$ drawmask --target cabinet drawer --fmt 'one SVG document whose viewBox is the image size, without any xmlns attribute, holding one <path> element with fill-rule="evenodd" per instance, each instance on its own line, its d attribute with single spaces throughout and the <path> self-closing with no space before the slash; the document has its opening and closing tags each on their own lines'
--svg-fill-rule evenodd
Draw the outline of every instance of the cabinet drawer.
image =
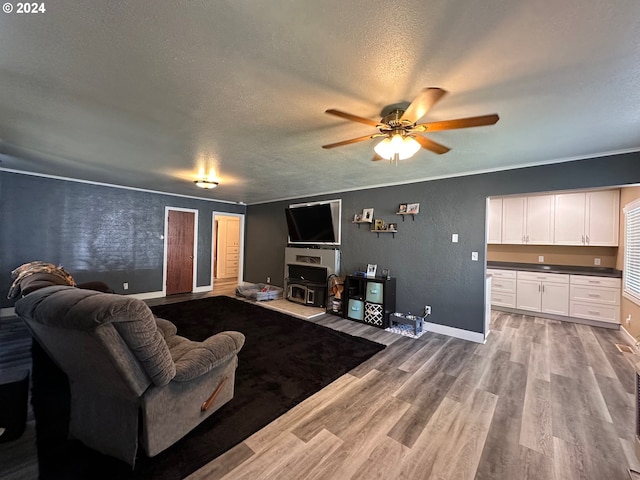
<svg viewBox="0 0 640 480">
<path fill-rule="evenodd" d="M 602 305 L 583 302 L 572 301 L 570 304 L 570 315 L 574 317 L 614 323 L 619 323 L 620 308 L 616 306 Z"/>
<path fill-rule="evenodd" d="M 561 283 L 568 284 L 570 279 L 570 275 L 566 274 L 549 274 L 533 272 L 523 271 L 518 271 L 517 276 L 518 280 L 525 280 L 545 282 Z"/>
<path fill-rule="evenodd" d="M 604 287 L 621 288 L 621 278 L 601 277 L 595 276 L 575 275 L 571 275 L 571 281 L 570 279 L 572 285 L 586 285 L 593 286 Z"/>
<path fill-rule="evenodd" d="M 492 292 L 509 292 L 515 294 L 516 290 L 516 279 L 494 278 L 492 280 Z"/>
<path fill-rule="evenodd" d="M 491 300 L 492 305 L 500 306 L 514 308 L 516 307 L 516 294 L 514 293 L 500 292 L 496 292 L 492 291 Z"/>
<path fill-rule="evenodd" d="M 498 269 L 488 268 L 486 272 L 492 275 L 494 279 L 497 278 L 503 278 L 516 279 L 516 273 L 518 273 L 514 270 L 504 270 Z"/>
<path fill-rule="evenodd" d="M 232 268 L 237 268 L 238 266 L 238 260 L 227 260 L 225 263 L 225 265 L 227 269 Z"/>
<path fill-rule="evenodd" d="M 227 254 L 226 256 L 226 260 L 238 260 L 239 256 L 239 254 L 235 253 L 231 254 Z"/>
<path fill-rule="evenodd" d="M 227 246 L 226 248 L 226 252 L 229 253 L 239 253 L 239 247 L 237 246 Z"/>
<path fill-rule="evenodd" d="M 620 305 L 620 290 L 616 288 L 599 287 L 595 287 L 583 285 L 578 285 L 572 284 L 570 287 L 570 293 L 572 301 L 586 302 L 609 305 Z"/>
</svg>

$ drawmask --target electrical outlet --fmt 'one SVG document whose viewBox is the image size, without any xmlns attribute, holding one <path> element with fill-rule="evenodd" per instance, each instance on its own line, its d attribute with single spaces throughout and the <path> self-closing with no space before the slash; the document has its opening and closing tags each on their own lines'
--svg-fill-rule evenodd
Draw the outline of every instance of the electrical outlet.
<svg viewBox="0 0 640 480">
<path fill-rule="evenodd" d="M 538 262 L 543 263 L 544 261 L 544 256 L 540 255 L 539 257 L 538 255 Z"/>
<path fill-rule="evenodd" d="M 594 258 L 594 265 L 598 266 L 601 265 L 601 259 L 599 258 Z"/>
<path fill-rule="evenodd" d="M 271 283 L 271 278 L 272 277 L 268 276 L 266 278 L 266 283 L 269 284 Z"/>
<path fill-rule="evenodd" d="M 478 252 L 472 252 L 471 257 L 472 261 L 478 261 Z"/>
<path fill-rule="evenodd" d="M 424 316 L 430 315 L 431 313 L 431 306 L 427 305 L 426 304 L 424 311 Z"/>
<path fill-rule="evenodd" d="M 625 320 L 626 320 L 626 324 L 629 325 L 631 322 L 632 317 L 630 313 Z"/>
<path fill-rule="evenodd" d="M 124 290 L 128 290 L 129 286 L 130 285 L 126 282 L 124 283 L 123 284 L 123 288 Z"/>
</svg>

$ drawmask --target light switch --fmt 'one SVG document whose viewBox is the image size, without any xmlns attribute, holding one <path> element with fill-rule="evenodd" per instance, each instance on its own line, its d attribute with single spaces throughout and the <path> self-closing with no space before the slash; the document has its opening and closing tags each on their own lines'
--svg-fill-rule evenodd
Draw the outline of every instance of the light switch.
<svg viewBox="0 0 640 480">
<path fill-rule="evenodd" d="M 478 252 L 472 252 L 471 257 L 472 261 L 478 261 Z"/>
<path fill-rule="evenodd" d="M 458 234 L 452 234 L 452 243 L 458 243 Z"/>
</svg>

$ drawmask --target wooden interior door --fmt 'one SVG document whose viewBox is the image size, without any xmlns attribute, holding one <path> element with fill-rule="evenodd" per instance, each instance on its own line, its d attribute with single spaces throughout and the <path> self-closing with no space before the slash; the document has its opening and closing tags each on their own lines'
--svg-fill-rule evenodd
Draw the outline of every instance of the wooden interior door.
<svg viewBox="0 0 640 480">
<path fill-rule="evenodd" d="M 175 210 L 168 210 L 167 243 L 167 261 L 166 294 L 169 295 L 192 292 L 193 288 L 194 256 L 195 213 Z"/>
</svg>

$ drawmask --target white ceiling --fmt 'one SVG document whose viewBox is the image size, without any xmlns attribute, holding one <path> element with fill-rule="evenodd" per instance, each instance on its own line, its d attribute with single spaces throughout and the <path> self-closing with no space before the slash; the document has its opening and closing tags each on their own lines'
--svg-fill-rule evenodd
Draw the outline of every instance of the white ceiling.
<svg viewBox="0 0 640 480">
<path fill-rule="evenodd" d="M 581 158 L 613 152 L 640 150 L 640 2 L 636 0 L 412 0 L 389 2 L 370 0 L 271 0 L 267 1 L 47 0 L 45 14 L 0 13 L 0 154 L 0 167 L 229 201 L 250 203 Z M 451 147 L 451 152 L 439 156 L 424 150 L 396 167 L 384 161 L 371 162 L 376 139 L 328 150 L 321 145 L 373 133 L 375 129 L 323 113 L 331 107 L 378 121 L 385 106 L 414 99 L 423 87 L 439 86 L 449 92 L 422 120 L 430 121 L 497 113 L 501 120 L 494 126 L 431 133 L 430 138 Z M 221 183 L 218 189 L 205 193 L 191 184 L 201 170 L 213 167 Z"/>
</svg>

